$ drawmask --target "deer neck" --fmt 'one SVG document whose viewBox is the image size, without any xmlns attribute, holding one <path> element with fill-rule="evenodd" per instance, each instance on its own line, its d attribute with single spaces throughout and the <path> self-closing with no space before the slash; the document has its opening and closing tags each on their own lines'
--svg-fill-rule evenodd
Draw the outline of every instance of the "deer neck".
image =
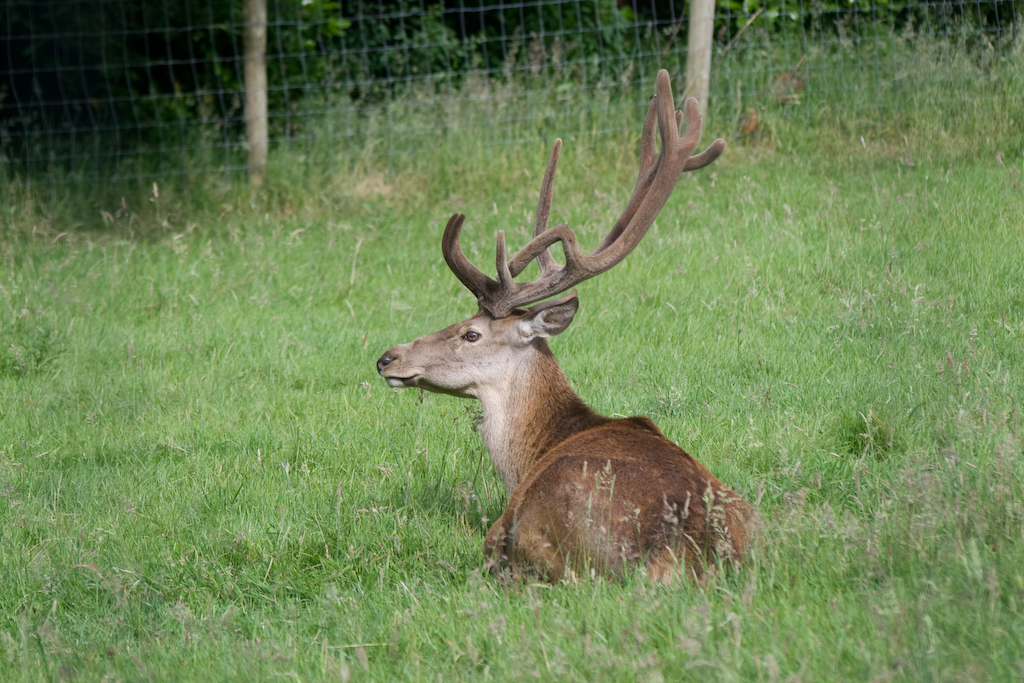
<svg viewBox="0 0 1024 683">
<path fill-rule="evenodd" d="M 572 389 L 558 363 L 543 343 L 527 362 L 519 366 L 499 385 L 483 388 L 477 393 L 483 408 L 483 418 L 478 429 L 494 464 L 509 494 L 513 492 L 532 465 L 554 446 L 578 432 L 608 420 L 593 412 Z"/>
</svg>

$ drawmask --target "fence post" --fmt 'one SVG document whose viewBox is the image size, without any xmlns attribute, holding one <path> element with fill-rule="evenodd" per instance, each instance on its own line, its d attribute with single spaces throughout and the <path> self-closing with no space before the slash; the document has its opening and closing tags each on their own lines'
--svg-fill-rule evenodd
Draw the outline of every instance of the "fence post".
<svg viewBox="0 0 1024 683">
<path fill-rule="evenodd" d="M 690 18 L 686 67 L 686 86 L 684 97 L 694 97 L 698 99 L 700 112 L 702 117 L 706 116 L 709 91 L 715 0 L 690 0 Z"/>
<path fill-rule="evenodd" d="M 256 187 L 262 184 L 266 167 L 268 150 L 267 99 L 266 55 L 267 31 L 267 0 L 246 0 L 243 12 L 244 30 L 244 53 L 245 107 L 246 126 L 249 150 L 248 163 L 251 183 Z"/>
</svg>

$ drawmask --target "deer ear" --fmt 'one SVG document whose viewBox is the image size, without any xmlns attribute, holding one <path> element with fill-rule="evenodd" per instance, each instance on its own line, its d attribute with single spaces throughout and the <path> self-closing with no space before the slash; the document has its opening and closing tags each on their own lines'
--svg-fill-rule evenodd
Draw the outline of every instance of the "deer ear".
<svg viewBox="0 0 1024 683">
<path fill-rule="evenodd" d="M 579 306 L 579 302 L 575 289 L 570 293 L 560 298 L 538 304 L 528 309 L 526 314 L 520 320 L 521 329 L 525 337 L 529 339 L 540 337 L 552 337 L 561 333 L 571 324 Z"/>
</svg>

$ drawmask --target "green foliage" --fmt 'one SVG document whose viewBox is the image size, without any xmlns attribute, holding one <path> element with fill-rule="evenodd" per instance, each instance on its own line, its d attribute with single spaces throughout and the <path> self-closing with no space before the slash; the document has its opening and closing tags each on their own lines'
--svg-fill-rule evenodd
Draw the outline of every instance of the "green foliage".
<svg viewBox="0 0 1024 683">
<path fill-rule="evenodd" d="M 330 54 L 352 23 L 340 17 L 340 5 L 336 0 L 308 0 L 296 2 L 276 4 L 276 16 L 268 18 L 268 67 L 269 107 L 273 110 L 284 109 L 284 91 L 291 89 L 297 90 L 309 84 L 323 84 L 330 81 L 332 60 Z"/>
<path fill-rule="evenodd" d="M 866 36 L 893 31 L 943 35 L 969 33 L 980 43 L 1014 40 L 1024 5 L 1020 0 L 997 0 L 969 5 L 948 0 L 927 4 L 906 0 L 765 0 L 755 2 L 745 0 L 721 0 L 715 5 L 720 9 L 716 24 L 718 36 L 726 36 L 749 24 L 769 29 L 774 35 L 799 35 L 803 41 L 810 35 L 819 38 Z"/>
<path fill-rule="evenodd" d="M 241 0 L 196 3 L 192 0 L 135 0 L 125 3 L 16 3 L 6 6 L 9 69 L 3 69 L 0 119 L 7 130 L 4 142 L 8 156 L 88 153 L 100 158 L 146 148 L 180 147 L 182 128 L 201 130 L 205 124 L 212 134 L 237 133 L 244 127 L 239 93 L 243 91 L 243 25 Z M 328 0 L 276 0 L 268 21 L 268 94 L 271 110 L 285 111 L 289 91 L 311 83 L 322 84 L 329 79 L 332 60 L 327 56 L 350 24 L 339 16 L 339 2 Z M 48 134 L 64 141 L 48 150 L 30 148 Z"/>
<path fill-rule="evenodd" d="M 428 5 L 425 11 L 419 11 L 420 4 L 405 0 L 395 0 L 376 5 L 369 5 L 361 1 L 342 5 L 342 12 L 351 22 L 352 27 L 339 41 L 340 69 L 348 80 L 359 84 L 348 94 L 359 99 L 377 101 L 403 89 L 396 82 L 429 78 L 438 81 L 457 77 L 471 65 L 470 51 L 459 38 L 455 30 L 444 23 L 442 4 Z"/>
<path fill-rule="evenodd" d="M 484 55 L 486 67 L 493 69 L 519 67 L 534 72 L 550 63 L 562 69 L 569 67 L 569 74 L 582 84 L 601 77 L 616 74 L 623 68 L 622 59 L 633 54 L 640 46 L 634 37 L 636 27 L 630 6 L 621 7 L 613 0 L 579 0 L 571 3 L 543 3 L 499 10 L 483 15 L 479 32 L 474 39 L 480 44 L 492 43 L 500 39 L 499 48 Z"/>
</svg>

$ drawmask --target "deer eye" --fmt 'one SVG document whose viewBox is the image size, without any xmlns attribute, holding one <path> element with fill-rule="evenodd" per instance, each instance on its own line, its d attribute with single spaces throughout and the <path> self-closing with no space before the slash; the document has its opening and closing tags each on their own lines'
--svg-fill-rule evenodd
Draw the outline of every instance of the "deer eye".
<svg viewBox="0 0 1024 683">
<path fill-rule="evenodd" d="M 462 339 L 470 343 L 475 342 L 479 340 L 481 336 L 478 332 L 471 330 L 462 335 Z"/>
</svg>

